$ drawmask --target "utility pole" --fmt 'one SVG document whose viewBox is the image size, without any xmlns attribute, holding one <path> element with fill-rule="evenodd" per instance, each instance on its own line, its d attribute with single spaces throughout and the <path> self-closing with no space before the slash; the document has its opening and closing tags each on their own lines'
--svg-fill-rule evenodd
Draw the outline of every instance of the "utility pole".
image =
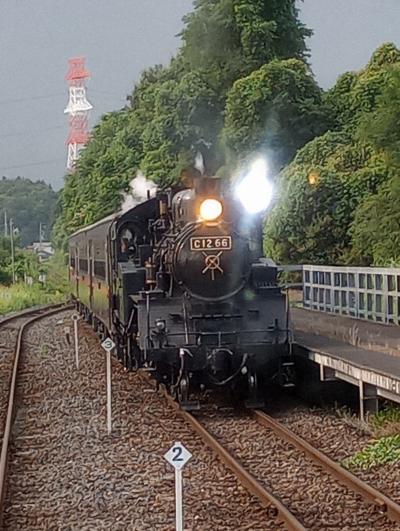
<svg viewBox="0 0 400 531">
<path fill-rule="evenodd" d="M 10 227 L 11 247 L 11 255 L 12 275 L 12 282 L 14 285 L 15 281 L 15 258 L 14 239 L 14 232 L 13 219 L 11 218 L 9 222 L 10 223 Z"/>
<path fill-rule="evenodd" d="M 5 209 L 4 214 L 4 236 L 7 237 L 8 235 L 8 225 L 7 216 L 7 212 Z"/>
<path fill-rule="evenodd" d="M 42 248 L 42 224 L 40 221 L 39 226 L 39 249 L 41 252 Z"/>
</svg>

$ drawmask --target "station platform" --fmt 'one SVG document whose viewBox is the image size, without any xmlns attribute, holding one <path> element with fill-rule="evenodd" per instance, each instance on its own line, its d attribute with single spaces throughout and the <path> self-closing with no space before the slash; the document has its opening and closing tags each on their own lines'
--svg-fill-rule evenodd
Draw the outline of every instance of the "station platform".
<svg viewBox="0 0 400 531">
<path fill-rule="evenodd" d="M 292 314 L 292 320 L 294 327 L 295 353 L 305 357 L 319 365 L 321 381 L 343 380 L 359 388 L 360 402 L 360 412 L 362 419 L 366 412 L 376 412 L 378 408 L 379 397 L 400 403 L 400 327 L 353 319 L 345 316 L 325 315 L 315 311 L 297 309 Z M 368 339 L 358 335 L 363 328 L 368 331 Z M 388 350 L 384 351 L 384 344 L 389 344 Z M 356 328 L 357 334 L 353 333 Z"/>
<path fill-rule="evenodd" d="M 364 349 L 371 350 L 400 357 L 400 325 L 384 324 L 374 321 L 358 319 L 347 316 L 306 309 L 298 307 L 291 309 L 291 318 L 294 329 L 313 334 L 319 334 L 346 342 Z"/>
</svg>

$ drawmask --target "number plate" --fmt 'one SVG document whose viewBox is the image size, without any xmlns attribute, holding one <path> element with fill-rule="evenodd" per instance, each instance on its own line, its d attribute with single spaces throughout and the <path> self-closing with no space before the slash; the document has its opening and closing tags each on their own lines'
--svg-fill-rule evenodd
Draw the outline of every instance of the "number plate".
<svg viewBox="0 0 400 531">
<path fill-rule="evenodd" d="M 219 237 L 211 236 L 206 236 L 204 237 L 194 237 L 190 238 L 190 245 L 191 251 L 215 251 L 232 250 L 232 240 L 231 236 L 217 236 Z"/>
</svg>

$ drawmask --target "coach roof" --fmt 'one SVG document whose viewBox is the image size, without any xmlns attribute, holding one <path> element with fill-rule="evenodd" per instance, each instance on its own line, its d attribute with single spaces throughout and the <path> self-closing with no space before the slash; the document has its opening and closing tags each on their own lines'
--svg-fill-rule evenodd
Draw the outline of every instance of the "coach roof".
<svg viewBox="0 0 400 531">
<path fill-rule="evenodd" d="M 88 225 L 82 228 L 70 235 L 68 239 L 70 239 L 81 234 L 91 230 L 103 224 L 107 224 L 107 223 L 111 224 L 114 220 L 118 219 L 123 213 L 121 210 L 120 212 L 114 213 L 90 225 Z"/>
</svg>

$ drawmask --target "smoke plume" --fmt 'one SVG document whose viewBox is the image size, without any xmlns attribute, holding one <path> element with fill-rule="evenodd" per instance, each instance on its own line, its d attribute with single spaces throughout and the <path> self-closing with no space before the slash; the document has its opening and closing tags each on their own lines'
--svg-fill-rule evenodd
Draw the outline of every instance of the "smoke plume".
<svg viewBox="0 0 400 531">
<path fill-rule="evenodd" d="M 157 191 L 157 187 L 155 183 L 146 179 L 144 175 L 139 171 L 134 178 L 130 181 L 130 192 L 124 194 L 121 209 L 124 213 L 138 204 L 148 199 L 148 193 L 149 191 L 150 197 L 154 197 Z"/>
</svg>

